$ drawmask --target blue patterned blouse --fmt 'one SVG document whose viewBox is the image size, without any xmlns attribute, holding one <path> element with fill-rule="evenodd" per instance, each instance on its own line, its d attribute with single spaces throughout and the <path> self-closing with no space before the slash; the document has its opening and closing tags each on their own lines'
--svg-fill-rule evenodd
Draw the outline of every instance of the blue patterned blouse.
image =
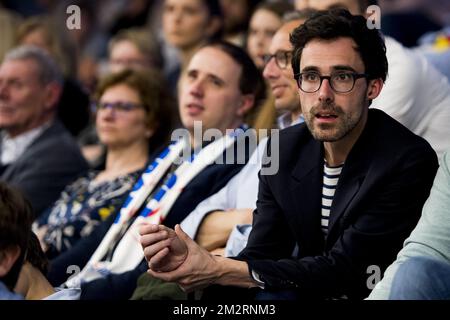
<svg viewBox="0 0 450 320">
<path fill-rule="evenodd" d="M 92 171 L 65 188 L 60 197 L 53 206 L 45 211 L 34 225 L 35 233 L 39 227 L 46 225 L 48 228 L 44 236 L 44 243 L 48 247 L 47 256 L 51 259 L 68 250 L 80 239 L 87 236 L 93 232 L 98 225 L 112 214 L 118 211 L 121 207 L 133 185 L 140 175 L 142 170 L 134 172 L 109 181 L 95 182 L 94 179 L 100 171 Z"/>
</svg>

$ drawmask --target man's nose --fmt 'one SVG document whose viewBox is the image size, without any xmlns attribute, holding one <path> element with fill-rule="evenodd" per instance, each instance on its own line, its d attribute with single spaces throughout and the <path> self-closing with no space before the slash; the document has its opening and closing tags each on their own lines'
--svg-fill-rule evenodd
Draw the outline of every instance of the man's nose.
<svg viewBox="0 0 450 320">
<path fill-rule="evenodd" d="M 266 64 L 263 71 L 263 77 L 267 79 L 273 78 L 277 78 L 279 75 L 280 70 L 276 64 L 275 57 L 271 57 L 269 61 Z"/>
<path fill-rule="evenodd" d="M 190 94 L 191 94 L 197 97 L 202 97 L 204 94 L 204 83 L 201 79 L 197 79 L 195 80 L 189 84 L 190 88 L 189 89 Z"/>
<path fill-rule="evenodd" d="M 7 98 L 8 94 L 7 86 L 4 84 L 0 83 L 0 98 L 3 99 Z"/>
<path fill-rule="evenodd" d="M 319 101 L 324 102 L 334 101 L 334 92 L 332 88 L 328 79 L 323 79 L 319 91 Z"/>
</svg>

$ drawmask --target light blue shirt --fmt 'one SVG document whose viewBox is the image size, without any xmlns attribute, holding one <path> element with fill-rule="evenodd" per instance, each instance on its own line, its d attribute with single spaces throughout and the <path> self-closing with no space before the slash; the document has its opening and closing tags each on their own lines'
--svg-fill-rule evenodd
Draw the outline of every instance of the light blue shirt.
<svg viewBox="0 0 450 320">
<path fill-rule="evenodd" d="M 422 215 L 417 225 L 408 238 L 405 240 L 403 249 L 399 253 L 395 262 L 390 265 L 385 272 L 382 280 L 375 287 L 368 298 L 370 300 L 383 300 L 388 299 L 394 277 L 400 265 L 410 258 L 417 257 L 429 257 L 443 262 L 450 263 L 450 216 L 449 212 L 450 204 L 450 152 L 447 152 L 443 157 L 440 168 L 438 170 L 429 197 L 425 203 L 422 211 Z"/>
<path fill-rule="evenodd" d="M 57 287 L 56 289 L 55 287 L 55 293 L 41 300 L 80 300 L 81 290 L 80 288 L 61 288 Z"/>
<path fill-rule="evenodd" d="M 0 300 L 24 300 L 23 296 L 20 295 L 10 291 L 3 283 L 3 282 L 0 281 Z"/>
</svg>

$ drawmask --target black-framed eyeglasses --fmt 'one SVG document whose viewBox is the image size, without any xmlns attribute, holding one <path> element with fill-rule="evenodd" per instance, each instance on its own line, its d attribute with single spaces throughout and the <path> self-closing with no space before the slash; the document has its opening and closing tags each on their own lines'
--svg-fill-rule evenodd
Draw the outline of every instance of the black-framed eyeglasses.
<svg viewBox="0 0 450 320">
<path fill-rule="evenodd" d="M 96 102 L 98 103 L 94 103 L 94 105 L 95 111 L 99 111 L 108 109 L 112 109 L 114 112 L 123 113 L 127 113 L 133 110 L 144 107 L 142 105 L 142 104 L 131 102 L 113 102 L 115 103 L 109 102 Z"/>
<path fill-rule="evenodd" d="M 280 69 L 284 69 L 288 67 L 290 64 L 292 56 L 292 51 L 277 51 L 275 54 L 271 55 L 269 54 L 263 55 L 264 65 L 268 64 L 272 58 L 275 58 L 275 61 L 277 65 Z"/>
<path fill-rule="evenodd" d="M 300 90 L 307 93 L 313 93 L 318 91 L 321 87 L 323 80 L 327 79 L 333 91 L 337 93 L 346 93 L 351 91 L 354 87 L 356 80 L 363 78 L 367 78 L 369 75 L 345 71 L 339 71 L 331 73 L 330 76 L 321 76 L 318 72 L 310 71 L 299 73 L 295 74 L 294 77 Z"/>
</svg>

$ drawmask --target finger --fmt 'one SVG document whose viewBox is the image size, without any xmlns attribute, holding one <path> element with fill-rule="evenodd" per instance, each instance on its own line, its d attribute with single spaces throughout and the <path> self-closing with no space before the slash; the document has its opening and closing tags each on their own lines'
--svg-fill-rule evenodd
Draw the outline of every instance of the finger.
<svg viewBox="0 0 450 320">
<path fill-rule="evenodd" d="M 159 251 L 152 257 L 148 261 L 149 268 L 156 271 L 163 265 L 163 260 L 167 255 L 169 252 L 169 248 L 165 247 Z"/>
<path fill-rule="evenodd" d="M 169 238 L 169 233 L 165 230 L 161 231 L 159 231 L 155 233 L 148 234 L 141 236 L 140 241 L 141 244 L 143 248 L 154 244 L 158 242 Z"/>
<path fill-rule="evenodd" d="M 156 224 L 145 224 L 145 223 L 141 225 L 139 229 L 139 233 L 142 237 L 144 235 L 153 233 L 159 231 L 159 226 Z"/>
<path fill-rule="evenodd" d="M 184 232 L 179 224 L 178 223 L 175 227 L 175 232 L 178 237 L 182 240 L 187 243 L 193 241 L 188 235 Z"/>
<path fill-rule="evenodd" d="M 167 275 L 167 273 L 163 272 L 158 272 L 151 269 L 148 269 L 147 272 L 149 274 L 153 277 L 167 282 L 171 282 L 172 278 Z"/>
<path fill-rule="evenodd" d="M 169 247 L 170 243 L 171 243 L 171 239 L 165 239 L 167 240 L 160 241 L 152 245 L 145 247 L 143 251 L 144 251 L 144 255 L 147 260 L 149 260 L 155 256 L 158 252 L 167 247 Z"/>
</svg>

